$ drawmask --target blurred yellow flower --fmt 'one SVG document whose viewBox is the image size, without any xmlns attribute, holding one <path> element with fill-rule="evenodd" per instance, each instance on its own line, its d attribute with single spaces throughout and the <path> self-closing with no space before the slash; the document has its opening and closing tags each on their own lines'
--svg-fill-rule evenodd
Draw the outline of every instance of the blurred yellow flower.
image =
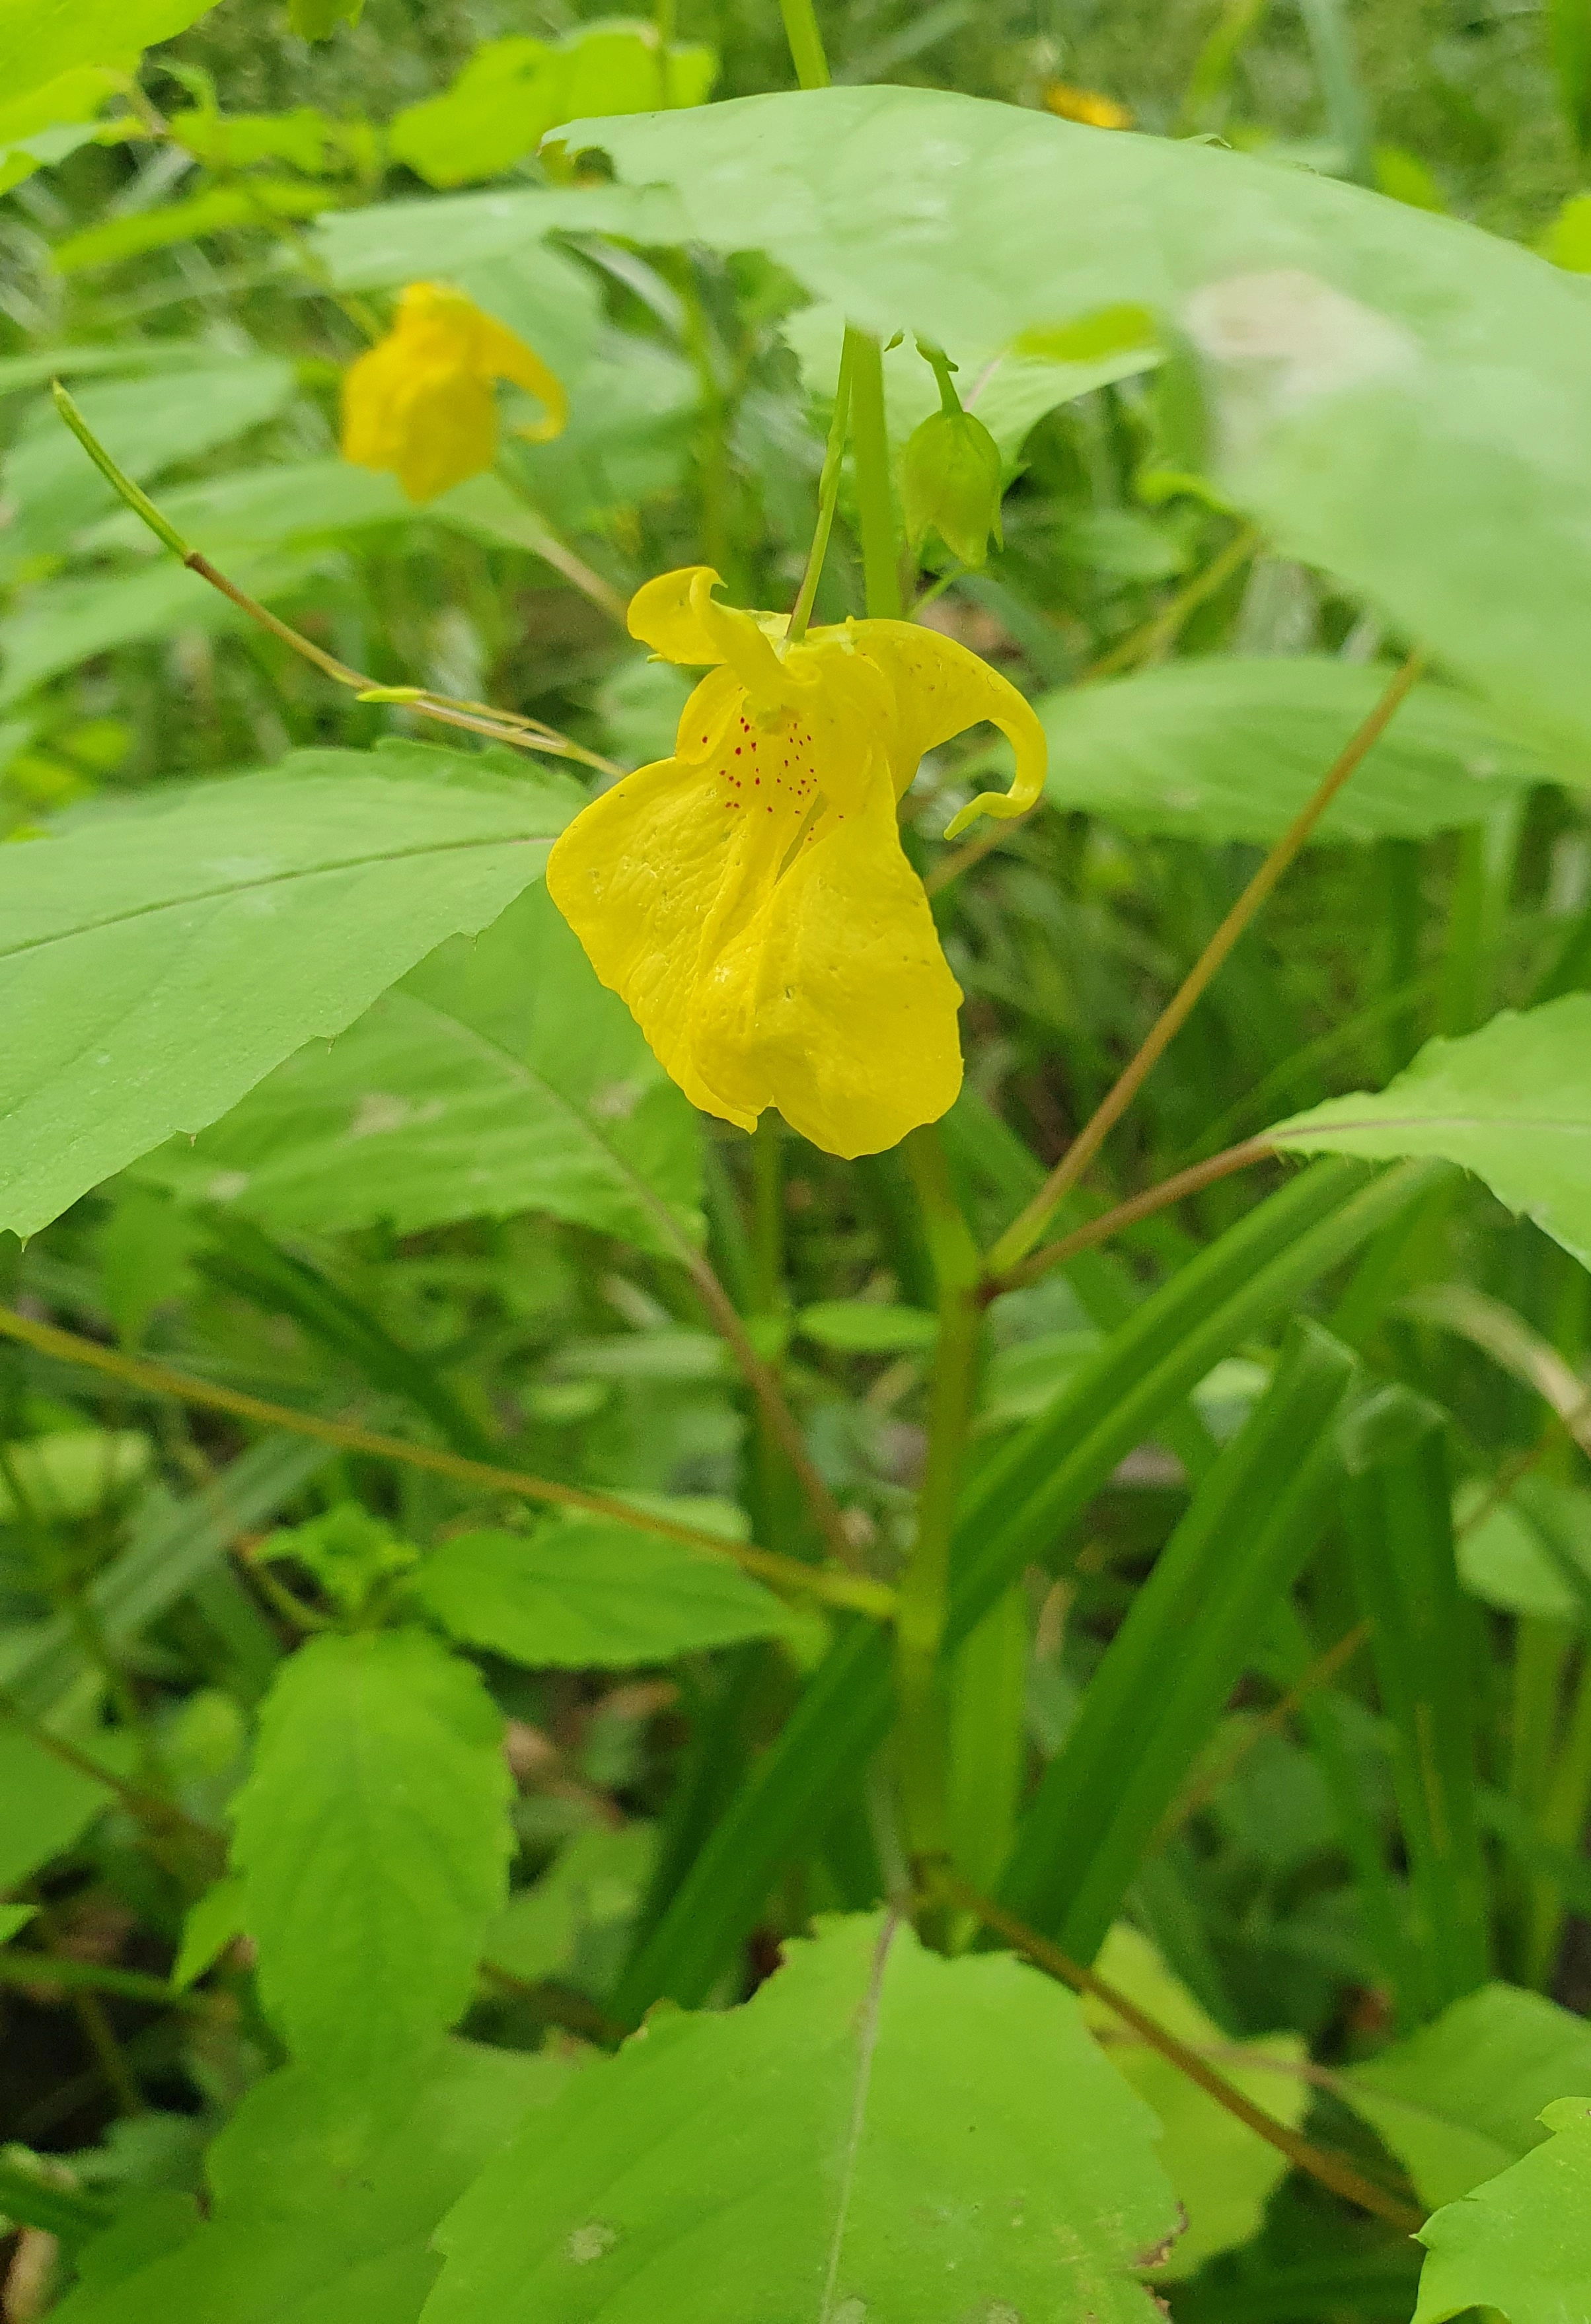
<svg viewBox="0 0 1591 2324">
<path fill-rule="evenodd" d="M 389 335 L 352 364 L 342 383 L 342 452 L 349 462 L 395 473 L 411 500 L 426 502 L 492 465 L 496 454 L 498 426 L 493 382 L 504 377 L 536 396 L 544 409 L 542 420 L 520 431 L 532 440 L 547 440 L 563 430 L 568 402 L 560 383 L 523 342 L 457 291 L 421 281 L 403 290 Z"/>
<path fill-rule="evenodd" d="M 1063 118 L 1105 129 L 1126 129 L 1132 125 L 1132 111 L 1107 97 L 1059 80 L 1048 85 L 1043 91 L 1043 103 L 1047 110 Z"/>
<path fill-rule="evenodd" d="M 682 711 L 674 756 L 637 770 L 588 806 L 553 845 L 546 884 L 604 982 L 623 996 L 664 1067 L 696 1105 L 749 1130 L 768 1105 L 813 1144 L 844 1157 L 881 1150 L 949 1108 L 959 1088 L 958 990 L 942 955 L 925 891 L 902 849 L 896 811 L 924 752 L 984 719 L 1008 735 L 1017 760 L 1012 791 L 981 794 L 952 820 L 953 836 L 980 813 L 1014 816 L 1037 802 L 1047 766 L 1044 733 L 1031 707 L 1005 679 L 958 642 L 908 621 L 853 621 L 787 641 L 787 617 L 731 609 L 713 600 L 717 573 L 697 566 L 645 584 L 629 606 L 629 630 L 668 661 L 712 667 Z"/>
</svg>

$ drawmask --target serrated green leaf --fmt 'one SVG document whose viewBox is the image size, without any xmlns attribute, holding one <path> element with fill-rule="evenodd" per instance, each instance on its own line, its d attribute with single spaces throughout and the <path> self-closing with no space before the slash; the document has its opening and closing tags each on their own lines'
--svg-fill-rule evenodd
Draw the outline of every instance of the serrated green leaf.
<svg viewBox="0 0 1591 2324">
<path fill-rule="evenodd" d="M 817 1941 L 788 1944 L 784 1965 L 745 2007 L 710 2016 L 661 2014 L 613 2060 L 587 2070 L 537 2127 L 490 2167 L 439 2231 L 446 2263 L 426 2324 L 648 2319 L 658 2324 L 744 2324 L 751 2316 L 795 2324 L 897 2317 L 928 2324 L 1031 2317 L 1050 2324 L 1148 2324 L 1156 2309 L 1133 2274 L 1176 2232 L 1176 2206 L 1153 2156 L 1149 2117 L 1088 2038 L 1071 1997 L 1009 1957 L 943 1959 L 921 1950 L 910 1929 L 867 1917 L 822 1923 Z"/>
<path fill-rule="evenodd" d="M 1542 1995 L 1495 1982 L 1454 2003 L 1438 2019 L 1377 2057 L 1346 2069 L 1341 2078 L 1341 2093 L 1371 2124 L 1404 2167 L 1427 2209 L 1455 2202 L 1541 2144 L 1540 2109 L 1567 2091 L 1591 2087 L 1591 2026 Z"/>
<path fill-rule="evenodd" d="M 1191 659 L 1113 682 L 1050 693 L 1035 700 L 1050 747 L 1045 799 L 1052 808 L 1083 808 L 1129 829 L 1267 845 L 1285 830 L 1385 689 L 1385 670 L 1317 656 Z M 1313 836 L 1319 844 L 1424 835 L 1485 819 L 1550 772 L 1531 748 L 1503 736 L 1484 710 L 1453 690 L 1430 685 L 1417 688 L 1323 817 Z"/>
<path fill-rule="evenodd" d="M 504 1900 L 511 1840 L 500 1716 L 473 1670 L 418 1628 L 313 1638 L 285 1664 L 264 1705 L 251 1775 L 235 1803 L 234 1860 L 245 1881 L 245 1923 L 256 1945 L 261 2000 L 292 2052 L 326 2079 L 350 2081 L 421 2050 L 459 2016 L 468 1999 L 484 1930 Z"/>
<path fill-rule="evenodd" d="M 779 1600 L 724 1559 L 602 1520 L 574 1517 L 542 1524 L 528 1536 L 484 1529 L 455 1536 L 430 1554 L 413 1586 L 424 1608 L 459 1642 L 496 1652 L 530 1667 L 615 1668 L 668 1661 L 677 1655 L 780 1632 L 786 1619 Z"/>
<path fill-rule="evenodd" d="M 1586 1266 L 1591 1266 L 1591 1088 L 1585 1065 L 1591 1037 L 1591 995 L 1575 992 L 1526 1012 L 1503 1011 L 1475 1034 L 1428 1043 L 1411 1066 L 1380 1093 L 1354 1093 L 1289 1118 L 1265 1133 L 1280 1149 L 1303 1153 L 1340 1153 L 1370 1157 L 1436 1157 L 1458 1164 L 1478 1176 L 1506 1207 L 1530 1219 Z"/>
<path fill-rule="evenodd" d="M 482 936 L 449 943 L 384 997 L 331 1047 L 301 1050 L 196 1142 L 178 1141 L 150 1160 L 145 1171 L 181 1192 L 225 1202 L 272 1226 L 340 1230 L 388 1222 L 400 1231 L 532 1209 L 616 1235 L 651 1251 L 678 1255 L 677 1233 L 699 1237 L 700 1139 L 695 1112 L 659 1066 L 623 1003 L 599 985 L 577 941 L 540 887 L 522 897 Z"/>
<path fill-rule="evenodd" d="M 671 185 L 688 211 L 690 235 L 720 250 L 763 249 L 811 290 L 886 337 L 905 327 L 948 346 L 1004 346 L 1025 329 L 1067 324 L 1114 305 L 1142 306 L 1196 352 L 1212 420 L 1213 480 L 1224 495 L 1260 521 L 1282 551 L 1332 572 L 1551 744 L 1572 773 L 1591 734 L 1578 607 L 1591 598 L 1591 444 L 1581 423 L 1582 383 L 1591 367 L 1591 312 L 1577 283 L 1496 237 L 1318 174 L 1189 141 L 1113 134 L 940 89 L 840 87 L 717 104 L 695 115 L 575 120 L 560 133 L 566 152 L 601 147 L 631 186 Z"/>
<path fill-rule="evenodd" d="M 91 1186 L 178 1130 L 200 1130 L 308 1038 L 334 1036 L 448 934 L 483 927 L 541 872 L 548 844 L 579 796 L 558 778 L 495 776 L 462 756 L 405 744 L 375 753 L 303 753 L 279 770 L 162 796 L 145 812 L 87 824 L 67 837 L 0 852 L 0 1011 L 14 1029 L 0 1073 L 9 1139 L 0 1176 L 0 1221 L 26 1236 Z"/>
<path fill-rule="evenodd" d="M 127 2241 L 121 2225 L 81 2255 L 82 2284 L 51 2313 L 63 2324 L 415 2324 L 439 2264 L 428 2242 L 438 2219 L 523 2122 L 550 2104 L 571 2070 L 565 2061 L 451 2043 L 405 2077 L 384 2076 L 373 2089 L 328 2092 L 306 2069 L 278 2071 L 249 2090 L 210 2150 L 208 2216 L 173 2221 L 147 2254 L 111 2248 Z"/>
<path fill-rule="evenodd" d="M 1248 2243 L 1259 2230 L 1267 2202 L 1289 2168 L 1283 2156 L 1188 2079 L 1175 2065 L 1130 2035 L 1105 2004 L 1084 1999 L 1083 2012 L 1117 2069 L 1154 2112 L 1162 2128 L 1161 2160 L 1189 2218 L 1161 2273 L 1169 2281 L 1187 2278 L 1214 2255 Z M 1281 2034 L 1228 2047 L 1226 2034 L 1170 1973 L 1150 1941 L 1126 1923 L 1115 1924 L 1095 1965 L 1100 1976 L 1183 2042 L 1199 2050 L 1221 2049 L 1221 2070 L 1249 2101 L 1290 2128 L 1298 2129 L 1308 2108 L 1310 2089 L 1300 2069 L 1307 2062 L 1306 2044 L 1297 2034 Z"/>
<path fill-rule="evenodd" d="M 205 13 L 213 0 L 0 0 L 0 86 L 9 101 L 18 100 L 68 71 L 86 65 L 106 65 L 127 71 L 142 49 L 180 32 Z"/>
<path fill-rule="evenodd" d="M 1475 2307 L 1498 2310 L 1512 2324 L 1580 2324 L 1591 2298 L 1591 2099 L 1566 2097 L 1548 2107 L 1541 2119 L 1551 2137 L 1522 2162 L 1429 2219 L 1419 2233 L 1429 2254 L 1422 2270 L 1415 2324 L 1440 2324 Z"/>
</svg>

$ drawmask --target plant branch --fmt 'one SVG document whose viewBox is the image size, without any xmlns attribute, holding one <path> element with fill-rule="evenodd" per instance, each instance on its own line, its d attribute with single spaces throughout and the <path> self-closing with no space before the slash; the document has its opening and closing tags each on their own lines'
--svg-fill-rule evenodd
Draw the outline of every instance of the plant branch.
<svg viewBox="0 0 1591 2324">
<path fill-rule="evenodd" d="M 64 384 L 57 378 L 52 383 L 53 399 L 65 423 L 122 500 L 181 562 L 261 627 L 336 682 L 355 691 L 365 702 L 400 702 L 420 715 L 454 728 L 481 733 L 516 748 L 578 761 L 612 776 L 624 770 L 541 723 L 412 687 L 384 687 L 322 650 L 234 584 L 179 534 L 153 502 L 117 465 L 96 438 Z"/>
<path fill-rule="evenodd" d="M 1313 833 L 1322 816 L 1372 749 L 1424 671 L 1424 656 L 1417 650 L 1408 657 L 1306 804 L 1271 850 L 1127 1065 L 1044 1185 L 990 1250 L 987 1272 L 1002 1279 L 1030 1252 L 1059 1201 L 1078 1183 L 1238 942 Z"/>
<path fill-rule="evenodd" d="M 1179 2069 L 1214 2100 L 1300 2169 L 1333 2192 L 1406 2233 L 1414 2233 L 1425 2216 L 1364 2176 L 1345 2158 L 1313 2144 L 1258 2107 L 1199 2052 L 1181 2041 L 1115 1988 L 994 1902 L 953 1876 L 948 1885 L 956 1902 L 1007 1941 L 1040 1969 L 1077 1992 L 1098 1999 L 1156 2052 Z"/>
<path fill-rule="evenodd" d="M 660 1516 L 642 1513 L 623 1500 L 293 1409 L 189 1376 L 147 1360 L 130 1358 L 82 1337 L 0 1307 L 0 1333 L 57 1360 L 94 1369 L 151 1394 L 222 1412 L 256 1425 L 295 1432 L 341 1449 L 371 1455 L 525 1499 L 575 1508 L 731 1561 L 781 1591 L 807 1594 L 881 1621 L 893 1618 L 894 1592 L 867 1577 L 809 1565 L 750 1545 L 733 1543 Z"/>
<path fill-rule="evenodd" d="M 786 35 L 800 86 L 805 89 L 828 87 L 830 77 L 825 50 L 811 0 L 780 0 Z"/>
<path fill-rule="evenodd" d="M 1182 1171 L 1113 1208 L 1061 1240 L 1032 1254 L 1000 1278 L 985 1283 L 985 1297 L 1031 1283 L 1059 1264 L 1112 1238 L 1138 1221 L 1170 1206 L 1207 1185 L 1274 1155 L 1276 1150 L 1263 1136 L 1253 1138 Z"/>
<path fill-rule="evenodd" d="M 807 634 L 832 528 L 850 418 L 853 348 L 851 333 L 846 332 L 837 379 L 833 413 L 820 477 L 818 517 L 804 573 L 786 635 L 791 642 L 798 642 Z"/>
</svg>

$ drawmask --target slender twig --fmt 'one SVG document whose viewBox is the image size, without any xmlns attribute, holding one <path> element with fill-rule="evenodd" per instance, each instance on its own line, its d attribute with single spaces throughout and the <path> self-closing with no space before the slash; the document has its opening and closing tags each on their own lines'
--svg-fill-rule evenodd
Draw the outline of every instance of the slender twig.
<svg viewBox="0 0 1591 2324">
<path fill-rule="evenodd" d="M 1364 2176 L 1345 2158 L 1309 2141 L 1256 2106 L 1202 2055 L 1169 2031 L 1112 1985 L 1070 1958 L 1050 1941 L 952 1875 L 946 1884 L 955 1901 L 1020 1951 L 1036 1967 L 1072 1989 L 1098 2000 L 1217 2103 L 1300 2169 L 1335 2193 L 1408 2234 L 1421 2227 L 1424 2216 Z"/>
<path fill-rule="evenodd" d="M 157 1977 L 51 1954 L 31 1952 L 19 1948 L 0 1949 L 0 1985 L 48 1987 L 53 1985 L 70 1991 L 98 1992 L 194 2015 L 209 2016 L 232 2015 L 234 2006 L 226 1997 L 177 1989 Z"/>
<path fill-rule="evenodd" d="M 1173 641 L 1193 611 L 1216 592 L 1235 571 L 1259 550 L 1263 538 L 1259 528 L 1250 524 L 1238 530 L 1209 563 L 1185 584 L 1151 620 L 1097 659 L 1078 678 L 1079 685 L 1095 682 L 1152 658 Z"/>
<path fill-rule="evenodd" d="M 623 1500 L 293 1409 L 195 1378 L 146 1360 L 131 1358 L 81 1337 L 0 1306 L 0 1333 L 59 1360 L 87 1366 L 144 1391 L 222 1412 L 265 1427 L 289 1430 L 345 1450 L 365 1453 L 523 1499 L 579 1509 L 731 1561 L 782 1591 L 813 1595 L 830 1603 L 883 1620 L 893 1618 L 895 1594 L 886 1586 L 862 1576 L 811 1566 L 747 1544 L 734 1543 L 662 1517 L 639 1511 Z"/>
<path fill-rule="evenodd" d="M 848 331 L 843 340 L 831 420 L 819 484 L 819 512 L 803 576 L 786 633 L 791 642 L 798 642 L 806 636 L 828 549 L 837 503 L 850 415 L 853 340 Z"/>
<path fill-rule="evenodd" d="M 1301 1703 L 1325 1685 L 1355 1655 L 1372 1635 L 1372 1624 L 1364 1618 L 1316 1658 L 1289 1690 L 1241 1735 L 1222 1762 L 1188 1787 L 1168 1812 L 1157 1831 L 1153 1844 L 1157 1849 L 1208 1804 L 1261 1740 L 1284 1729 Z"/>
<path fill-rule="evenodd" d="M 1272 848 L 1130 1062 L 1041 1188 L 990 1250 L 987 1272 L 997 1279 L 1019 1264 L 1035 1243 L 1059 1201 L 1077 1184 L 1240 939 L 1311 835 L 1323 815 L 1370 752 L 1422 674 L 1424 656 L 1417 650 L 1408 657 L 1305 806 Z"/>
<path fill-rule="evenodd" d="M 61 418 L 120 498 L 182 563 L 261 627 L 332 679 L 370 701 L 400 700 L 417 715 L 454 728 L 482 733 L 516 748 L 577 761 L 612 776 L 623 772 L 613 763 L 548 727 L 528 728 L 523 721 L 492 712 L 482 717 L 479 706 L 465 706 L 424 689 L 389 689 L 322 650 L 237 586 L 182 538 L 150 499 L 117 465 L 94 434 L 60 379 L 53 381 L 51 390 Z"/>
<path fill-rule="evenodd" d="M 1265 1137 L 1253 1138 L 1184 1170 L 1115 1206 L 1059 1240 L 1035 1252 L 997 1281 L 985 1282 L 985 1297 L 1031 1283 L 1057 1265 L 1105 1241 L 1139 1221 L 1173 1204 L 1226 1176 L 1274 1156 L 1276 1150 Z"/>
</svg>

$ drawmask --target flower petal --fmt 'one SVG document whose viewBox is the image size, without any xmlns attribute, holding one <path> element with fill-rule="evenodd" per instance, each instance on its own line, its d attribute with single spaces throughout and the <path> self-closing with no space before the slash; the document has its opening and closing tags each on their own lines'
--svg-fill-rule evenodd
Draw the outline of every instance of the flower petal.
<svg viewBox="0 0 1591 2324">
<path fill-rule="evenodd" d="M 961 995 L 944 959 L 924 890 L 901 849 L 892 787 L 881 770 L 858 813 L 828 817 L 708 974 L 697 1010 L 696 1067 L 745 1116 L 773 1103 L 791 1128 L 825 1150 L 848 1158 L 893 1147 L 911 1129 L 942 1116 L 958 1093 L 962 1074 L 957 1015 Z"/>
<path fill-rule="evenodd" d="M 540 422 L 521 426 L 515 432 L 533 443 L 553 439 L 563 431 L 568 420 L 568 399 L 561 382 L 521 338 L 492 318 L 477 311 L 475 365 L 485 378 L 503 377 L 535 396 L 543 406 L 543 417 Z"/>
<path fill-rule="evenodd" d="M 679 755 L 638 770 L 586 807 L 551 849 L 545 877 L 552 899 L 576 933 L 601 981 L 623 997 L 665 1069 L 696 1104 L 750 1129 L 755 1118 L 721 1093 L 697 1055 L 697 1018 L 704 977 L 767 897 L 805 821 L 810 802 L 810 782 L 792 781 L 774 761 L 775 747 L 748 717 L 743 691 L 731 671 L 718 670 L 698 685 L 680 718 Z"/>
<path fill-rule="evenodd" d="M 920 623 L 870 619 L 854 626 L 858 650 L 877 664 L 893 683 L 897 704 L 899 753 L 895 772 L 897 796 L 904 796 L 922 754 L 980 721 L 988 720 L 1007 735 L 1016 753 L 1016 772 L 1010 792 L 984 792 L 958 812 L 945 835 L 955 837 L 982 813 L 1006 819 L 1027 812 L 1039 800 L 1047 770 L 1047 743 L 1042 726 L 1028 701 L 1003 677 L 967 647 Z"/>
<path fill-rule="evenodd" d="M 710 594 L 721 578 L 714 569 L 706 566 L 676 569 L 643 585 L 631 599 L 627 617 L 630 632 L 667 660 L 689 666 L 729 663 L 756 701 L 772 708 L 785 700 L 789 691 L 776 652 L 752 613 L 717 604 Z"/>
</svg>

